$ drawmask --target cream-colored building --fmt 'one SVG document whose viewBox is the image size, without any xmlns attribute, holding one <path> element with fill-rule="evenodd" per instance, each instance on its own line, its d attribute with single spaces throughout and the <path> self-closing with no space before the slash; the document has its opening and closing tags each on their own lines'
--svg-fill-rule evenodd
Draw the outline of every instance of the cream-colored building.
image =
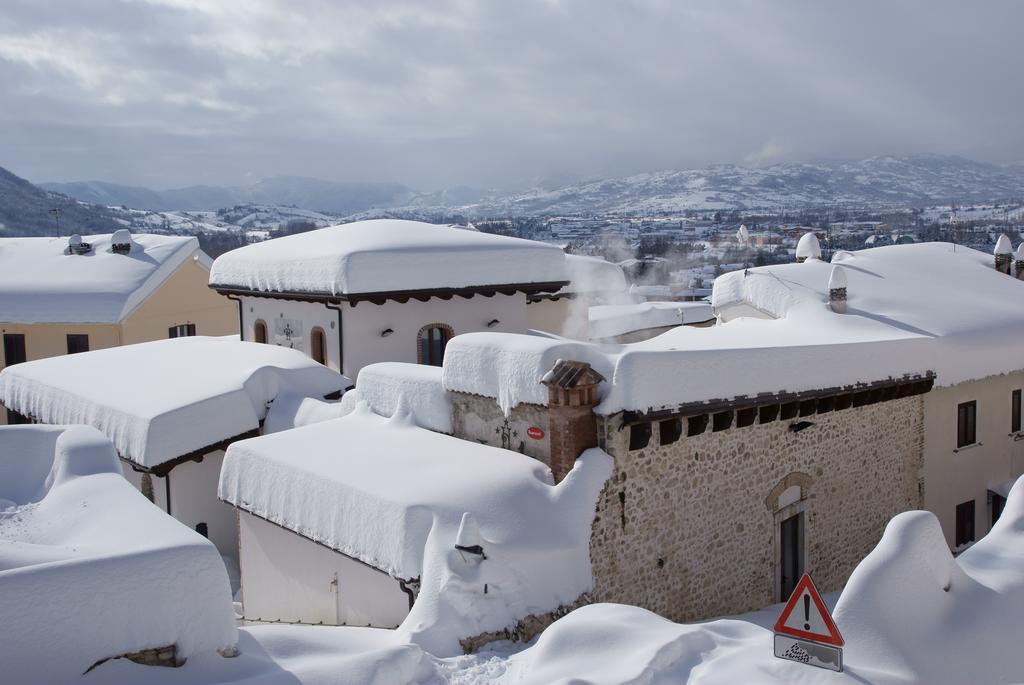
<svg viewBox="0 0 1024 685">
<path fill-rule="evenodd" d="M 0 368 L 23 362 L 83 351 L 187 335 L 225 335 L 238 332 L 237 314 L 233 305 L 207 288 L 210 262 L 194 237 L 135 234 L 122 230 L 113 234 L 66 238 L 0 238 L 0 334 L 3 340 Z"/>
</svg>

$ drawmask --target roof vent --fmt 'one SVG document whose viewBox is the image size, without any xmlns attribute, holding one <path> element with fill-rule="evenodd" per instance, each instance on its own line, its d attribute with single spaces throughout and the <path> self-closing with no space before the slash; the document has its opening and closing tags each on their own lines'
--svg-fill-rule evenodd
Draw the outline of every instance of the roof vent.
<svg viewBox="0 0 1024 685">
<path fill-rule="evenodd" d="M 69 237 L 68 244 L 68 254 L 84 255 L 89 253 L 92 248 L 90 244 L 83 241 L 79 234 L 74 234 Z"/>
<path fill-rule="evenodd" d="M 797 262 L 803 262 L 809 259 L 821 259 L 821 248 L 817 236 L 812 232 L 807 232 L 799 240 L 796 249 L 796 256 Z"/>
<path fill-rule="evenodd" d="M 132 246 L 131 232 L 127 229 L 119 229 L 113 233 L 111 240 L 111 252 L 119 254 L 129 254 Z"/>
</svg>

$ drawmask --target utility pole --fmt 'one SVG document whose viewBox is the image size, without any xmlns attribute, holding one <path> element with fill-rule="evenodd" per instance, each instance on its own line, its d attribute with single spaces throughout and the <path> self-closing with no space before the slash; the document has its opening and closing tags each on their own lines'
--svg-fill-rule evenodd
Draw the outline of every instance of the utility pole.
<svg viewBox="0 0 1024 685">
<path fill-rule="evenodd" d="M 60 230 L 60 225 L 59 221 L 62 214 L 62 210 L 58 207 L 56 207 L 49 210 L 49 213 L 53 215 L 55 219 L 57 233 L 55 234 L 59 237 L 61 235 Z"/>
</svg>

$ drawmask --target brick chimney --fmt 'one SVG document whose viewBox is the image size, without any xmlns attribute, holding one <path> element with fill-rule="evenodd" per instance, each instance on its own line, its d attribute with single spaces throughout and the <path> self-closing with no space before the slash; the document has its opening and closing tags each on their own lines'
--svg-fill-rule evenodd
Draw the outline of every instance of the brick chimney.
<svg viewBox="0 0 1024 685">
<path fill-rule="evenodd" d="M 1011 264 L 1013 260 L 1013 250 L 1012 245 L 1009 239 L 1005 234 L 1001 234 L 997 240 L 994 252 L 996 270 L 1006 274 L 1011 274 Z"/>
<path fill-rule="evenodd" d="M 593 409 L 598 403 L 598 384 L 604 380 L 603 376 L 591 368 L 590 364 L 580 361 L 558 360 L 542 379 L 549 392 L 548 409 L 549 413 L 550 465 L 556 483 L 561 482 L 572 468 L 578 456 L 586 449 L 597 446 L 597 425 Z"/>
</svg>

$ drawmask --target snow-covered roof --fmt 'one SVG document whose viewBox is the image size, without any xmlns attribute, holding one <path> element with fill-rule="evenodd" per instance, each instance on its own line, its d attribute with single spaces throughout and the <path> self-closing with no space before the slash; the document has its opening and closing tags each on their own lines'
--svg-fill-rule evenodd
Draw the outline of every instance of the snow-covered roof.
<svg viewBox="0 0 1024 685">
<path fill-rule="evenodd" d="M 563 287 L 560 292 L 569 293 L 614 292 L 626 292 L 629 288 L 624 272 L 621 266 L 597 257 L 568 254 L 565 257 L 569 280 L 569 284 Z"/>
<path fill-rule="evenodd" d="M 1000 234 L 995 245 L 994 254 L 999 255 L 1009 255 L 1013 254 L 1013 248 L 1010 239 L 1004 234 Z"/>
<path fill-rule="evenodd" d="M 556 246 L 529 240 L 489 234 L 454 226 L 393 219 L 378 219 L 338 225 L 254 244 L 226 253 L 216 259 L 211 270 L 211 286 L 265 292 L 310 294 L 326 296 L 480 287 L 497 285 L 554 283 L 568 280 L 564 253 Z"/>
<path fill-rule="evenodd" d="M 520 403 L 547 403 L 539 380 L 558 358 L 588 361 L 611 382 L 602 385 L 599 413 L 669 408 L 692 402 L 839 387 L 935 372 L 937 385 L 944 386 L 1021 369 L 1020 340 L 1024 338 L 1024 282 L 995 270 L 991 255 L 943 242 L 883 247 L 836 255 L 848 279 L 847 314 L 834 313 L 828 306 L 828 284 L 834 265 L 820 260 L 750 269 L 726 274 L 715 280 L 713 305 L 724 322 L 708 328 L 678 327 L 649 340 L 628 345 L 601 347 L 556 339 L 493 333 L 459 335 L 448 344 L 443 374 L 445 388 L 494 397 L 505 411 Z"/>
<path fill-rule="evenodd" d="M 227 572 L 214 545 L 154 506 L 122 476 L 121 465 L 110 441 L 95 429 L 84 426 L 0 426 L 0 617 L 0 648 L 5 682 L 73 682 L 99 660 L 173 644 L 180 659 L 233 646 L 238 639 Z"/>
<path fill-rule="evenodd" d="M 714 318 L 711 305 L 705 302 L 647 302 L 636 304 L 590 306 L 589 311 L 589 337 L 593 339 L 609 338 L 641 330 L 695 323 L 707 322 Z"/>
<path fill-rule="evenodd" d="M 69 237 L 0 238 L 0 321 L 14 323 L 116 323 L 122 321 L 187 260 L 194 257 L 206 265 L 207 260 L 194 237 L 141 234 L 131 235 L 131 251 L 125 255 L 111 251 L 111 234 L 80 237 L 92 248 L 86 254 L 77 254 L 69 250 Z"/>
<path fill-rule="evenodd" d="M 5 368 L 0 374 L 0 403 L 45 424 L 81 423 L 96 427 L 109 437 L 122 457 L 151 468 L 230 438 L 258 429 L 270 402 L 281 392 L 319 397 L 351 386 L 346 378 L 317 363 L 298 351 L 273 345 L 239 341 L 235 339 L 197 336 L 149 342 L 33 361 Z"/>
<path fill-rule="evenodd" d="M 421 636 L 436 629 L 449 650 L 453 631 L 463 637 L 506 627 L 528 614 L 553 609 L 590 588 L 589 533 L 598 493 L 612 470 L 609 456 L 592 449 L 563 482 L 553 486 L 549 469 L 542 463 L 520 454 L 440 434 L 415 426 L 402 407 L 388 420 L 375 414 L 363 403 L 345 417 L 234 443 L 228 449 L 220 476 L 219 497 L 229 503 L 400 578 L 422 578 L 423 586 L 415 608 L 404 627 Z M 457 583 L 450 580 L 453 549 L 468 511 L 488 559 L 464 571 Z M 489 582 L 492 592 L 486 605 L 450 595 L 468 583 L 477 589 Z"/>
</svg>

